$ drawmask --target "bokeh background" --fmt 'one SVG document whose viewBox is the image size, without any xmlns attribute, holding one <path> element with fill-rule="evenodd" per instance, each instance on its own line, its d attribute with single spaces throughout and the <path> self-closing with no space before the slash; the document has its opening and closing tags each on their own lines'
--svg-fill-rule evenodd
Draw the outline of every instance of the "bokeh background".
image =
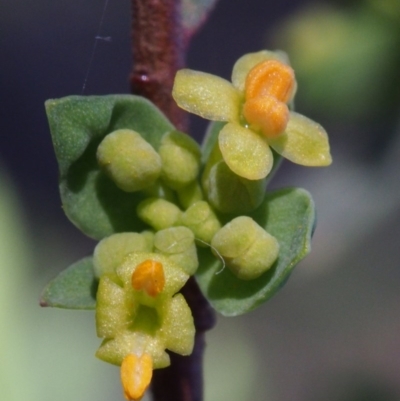
<svg viewBox="0 0 400 401">
<path fill-rule="evenodd" d="M 400 400 L 400 131 L 400 0 L 309 1 L 305 0 L 220 0 L 208 22 L 193 40 L 188 57 L 189 67 L 229 78 L 233 62 L 244 53 L 265 48 L 287 50 L 296 70 L 299 86 L 296 109 L 323 124 L 330 134 L 334 164 L 326 169 L 308 169 L 285 163 L 272 183 L 272 187 L 301 186 L 313 193 L 318 213 L 318 224 L 313 243 L 313 251 L 295 270 L 287 284 L 272 300 L 246 316 L 228 319 L 220 317 L 216 329 L 210 332 L 206 361 L 206 401 L 238 401 L 255 399 L 270 401 L 391 401 Z M 57 168 L 43 106 L 45 99 L 82 93 L 95 42 L 96 48 L 85 86 L 85 95 L 127 93 L 130 65 L 130 10 L 128 1 L 108 2 L 100 33 L 99 26 L 105 4 L 104 0 L 1 0 L 0 8 L 0 399 L 7 401 L 92 401 L 122 400 L 117 368 L 96 360 L 93 355 L 99 343 L 95 335 L 93 313 L 43 309 L 38 306 L 39 295 L 46 282 L 71 263 L 91 253 L 94 243 L 71 225 L 63 215 L 57 188 Z M 193 131 L 200 138 L 206 123 L 194 118 Z M 107 40 L 94 39 L 99 34 Z"/>
</svg>

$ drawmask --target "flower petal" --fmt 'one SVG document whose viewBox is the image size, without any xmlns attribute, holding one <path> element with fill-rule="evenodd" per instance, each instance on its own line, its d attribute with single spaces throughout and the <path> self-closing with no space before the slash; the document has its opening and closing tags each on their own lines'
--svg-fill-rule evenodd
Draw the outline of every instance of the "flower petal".
<svg viewBox="0 0 400 401">
<path fill-rule="evenodd" d="M 275 151 L 292 162 L 306 166 L 326 166 L 331 164 L 332 160 L 330 153 L 329 143 L 327 134 L 323 127 L 317 123 L 300 114 L 294 112 L 290 112 L 289 122 L 284 133 L 277 138 L 267 140 Z"/>
<path fill-rule="evenodd" d="M 245 84 L 246 78 L 251 69 L 256 65 L 266 60 L 270 60 L 275 59 L 289 65 L 289 61 L 286 53 L 279 51 L 274 52 L 270 51 L 263 50 L 255 53 L 249 53 L 243 56 L 237 60 L 233 68 L 232 75 L 232 83 L 238 90 L 243 92 L 245 88 Z"/>
<path fill-rule="evenodd" d="M 237 121 L 239 118 L 239 108 L 242 96 L 241 93 L 234 88 L 231 83 L 224 79 L 210 74 L 188 69 L 184 69 L 177 72 L 175 79 L 172 95 L 180 108 L 210 120 L 221 121 Z"/>
<path fill-rule="evenodd" d="M 273 162 L 273 157 L 272 152 L 268 145 L 266 139 L 249 129 L 245 128 L 238 124 L 232 123 L 227 123 L 219 133 L 219 146 L 224 159 L 231 170 L 236 174 L 250 180 L 258 180 L 266 177 L 272 168 Z"/>
</svg>

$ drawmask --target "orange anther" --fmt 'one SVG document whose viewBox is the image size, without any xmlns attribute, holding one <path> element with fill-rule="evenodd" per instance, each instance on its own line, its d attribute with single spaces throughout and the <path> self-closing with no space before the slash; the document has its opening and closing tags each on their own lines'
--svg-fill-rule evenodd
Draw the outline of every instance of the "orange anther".
<svg viewBox="0 0 400 401">
<path fill-rule="evenodd" d="M 289 110 L 286 104 L 291 98 L 295 89 L 295 83 L 294 72 L 291 67 L 277 60 L 268 60 L 258 64 L 250 70 L 246 79 L 245 90 L 245 103 L 243 109 L 243 114 L 246 119 L 253 129 L 260 130 L 267 137 L 273 138 L 279 136 L 286 128 L 289 118 Z"/>
<path fill-rule="evenodd" d="M 289 118 L 289 110 L 286 104 L 269 95 L 268 97 L 261 97 L 250 99 L 244 104 L 243 113 L 247 121 L 252 125 L 254 129 L 259 129 L 268 137 L 273 138 L 279 136 L 286 128 Z"/>
<path fill-rule="evenodd" d="M 153 364 L 151 356 L 146 353 L 138 357 L 136 354 L 128 354 L 123 360 L 120 371 L 121 375 L 121 381 L 123 386 L 125 398 L 130 401 L 139 401 L 143 396 L 151 381 L 153 369 Z"/>
<path fill-rule="evenodd" d="M 245 92 L 246 100 L 266 96 L 271 96 L 284 103 L 288 102 L 293 94 L 293 91 L 295 87 L 295 78 L 293 69 L 287 65 L 277 60 L 267 60 L 258 64 L 250 70 L 246 79 L 245 88 Z"/>
<path fill-rule="evenodd" d="M 138 265 L 132 275 L 131 281 L 132 287 L 136 290 L 143 290 L 147 292 L 147 294 L 153 297 L 157 296 L 163 289 L 165 285 L 165 278 L 163 266 L 160 262 L 153 260 L 146 260 Z"/>
</svg>

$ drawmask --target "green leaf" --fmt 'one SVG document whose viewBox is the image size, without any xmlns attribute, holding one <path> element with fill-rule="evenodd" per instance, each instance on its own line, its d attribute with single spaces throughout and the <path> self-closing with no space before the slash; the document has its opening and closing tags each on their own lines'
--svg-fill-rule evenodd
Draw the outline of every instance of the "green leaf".
<svg viewBox="0 0 400 401">
<path fill-rule="evenodd" d="M 268 193 L 261 206 L 249 215 L 279 241 L 280 249 L 278 258 L 271 269 L 257 279 L 246 281 L 239 279 L 231 273 L 228 268 L 223 268 L 221 261 L 214 256 L 209 249 L 199 249 L 199 269 L 196 275 L 201 289 L 214 308 L 224 316 L 235 316 L 251 311 L 274 295 L 282 286 L 288 278 L 295 265 L 310 252 L 310 243 L 315 221 L 315 213 L 313 200 L 307 191 L 297 188 L 289 188 Z"/>
<path fill-rule="evenodd" d="M 73 96 L 46 101 L 46 109 L 60 173 L 60 190 L 64 210 L 69 219 L 87 235 L 96 239 L 101 239 L 114 233 L 128 231 L 139 231 L 145 227 L 136 215 L 135 208 L 143 198 L 140 193 L 128 193 L 121 190 L 99 169 L 96 158 L 96 150 L 102 139 L 110 132 L 125 128 L 135 130 L 156 149 L 160 146 L 161 136 L 175 128 L 151 102 L 141 97 L 130 95 L 110 95 L 108 96 L 91 96 L 87 97 Z"/>
<path fill-rule="evenodd" d="M 72 265 L 59 274 L 56 278 L 49 282 L 43 291 L 40 301 L 40 306 L 48 306 L 69 309 L 77 309 L 86 310 L 95 309 L 96 303 L 96 295 L 98 283 L 94 276 L 92 257 L 86 257 Z"/>
<path fill-rule="evenodd" d="M 186 35 L 190 37 L 193 34 L 198 30 L 205 21 L 208 13 L 210 12 L 217 2 L 219 0 L 182 0 L 182 16 L 183 26 L 185 30 Z"/>
</svg>

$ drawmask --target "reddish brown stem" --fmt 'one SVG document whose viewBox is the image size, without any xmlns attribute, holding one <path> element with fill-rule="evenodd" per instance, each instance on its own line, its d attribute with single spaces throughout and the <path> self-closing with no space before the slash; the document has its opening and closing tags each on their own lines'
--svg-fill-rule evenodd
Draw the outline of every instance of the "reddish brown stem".
<svg viewBox="0 0 400 401">
<path fill-rule="evenodd" d="M 195 347 L 192 354 L 186 358 L 176 354 L 171 355 L 171 366 L 168 368 L 154 371 L 152 382 L 152 390 L 154 399 L 158 401 L 203 401 L 203 391 L 202 366 L 205 343 L 205 332 L 200 333 L 196 333 L 195 340 Z"/>
<path fill-rule="evenodd" d="M 184 35 L 180 22 L 180 0 L 132 0 L 132 38 L 134 62 L 130 80 L 132 93 L 146 97 L 160 108 L 176 127 L 184 131 L 188 129 L 188 118 L 186 113 L 178 107 L 171 96 L 173 83 L 176 71 L 185 65 Z"/>
<path fill-rule="evenodd" d="M 180 21 L 180 0 L 132 0 L 133 26 L 133 42 L 134 65 L 130 80 L 132 93 L 146 97 L 159 107 L 177 128 L 187 132 L 188 124 L 188 118 L 186 113 L 178 108 L 171 95 L 174 77 L 178 69 L 183 68 L 185 59 L 185 51 L 183 43 L 184 35 Z M 155 370 L 152 381 L 153 401 L 203 401 L 203 375 L 202 371 L 205 342 L 205 332 L 211 328 L 215 322 L 214 312 L 202 294 L 193 276 L 185 286 L 182 291 L 192 311 L 196 330 L 195 343 L 193 352 L 190 356 L 184 357 L 171 353 L 171 366 L 164 369 Z"/>
</svg>

